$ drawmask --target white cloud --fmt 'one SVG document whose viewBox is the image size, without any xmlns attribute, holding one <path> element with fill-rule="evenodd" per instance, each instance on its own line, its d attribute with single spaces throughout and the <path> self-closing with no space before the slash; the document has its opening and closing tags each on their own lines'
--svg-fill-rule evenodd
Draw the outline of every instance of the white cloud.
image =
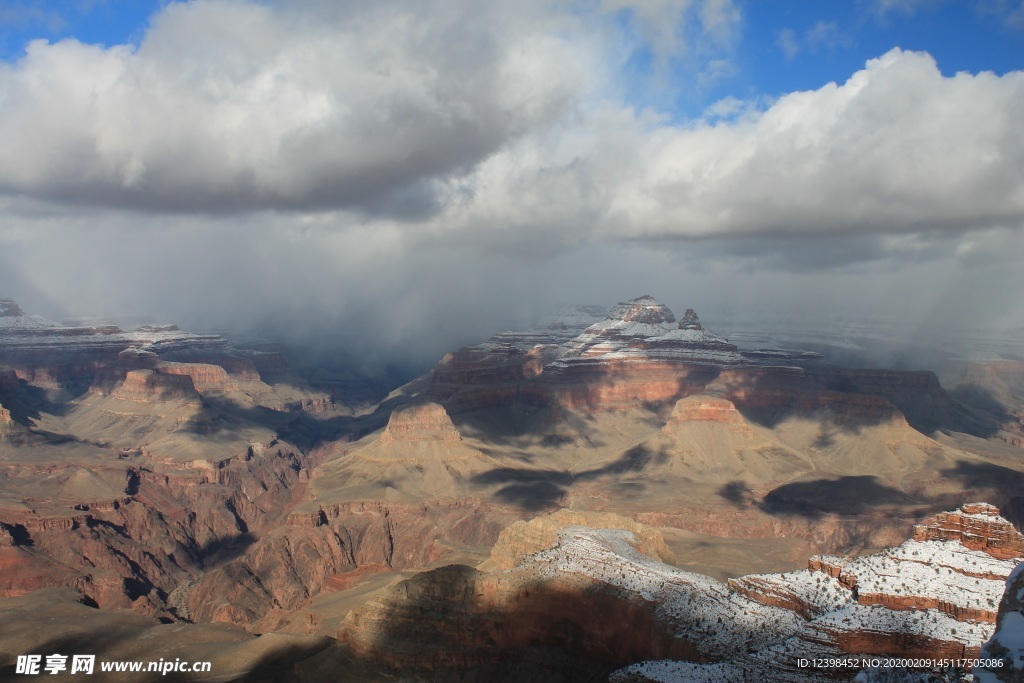
<svg viewBox="0 0 1024 683">
<path fill-rule="evenodd" d="M 891 13 L 897 13 L 906 16 L 911 16 L 916 13 L 919 9 L 933 7 L 945 2 L 947 0 L 871 0 L 870 4 L 873 11 L 879 19 L 884 19 Z"/>
<path fill-rule="evenodd" d="M 592 68 L 586 51 L 571 46 L 556 31 L 536 32 L 533 25 L 543 10 L 527 8 L 513 12 L 466 2 L 376 3 L 356 11 L 317 14 L 300 9 L 208 0 L 167 6 L 156 18 L 137 52 L 125 47 L 104 49 L 72 41 L 32 43 L 22 61 L 0 69 L 0 141 L 7 153 L 0 162 L 0 188 L 9 193 L 25 193 L 66 201 L 175 210 L 232 210 L 265 207 L 355 207 L 402 215 L 432 210 L 434 180 L 464 171 L 512 139 L 566 112 L 586 89 Z"/>
<path fill-rule="evenodd" d="M 549 137 L 526 137 L 485 161 L 467 182 L 474 189 L 472 202 L 452 207 L 441 219 L 446 226 L 470 226 L 477 234 L 547 225 L 567 245 L 587 239 L 625 238 L 703 238 L 735 235 L 909 233 L 936 230 L 966 231 L 990 226 L 1020 226 L 1024 220 L 1024 146 L 1014 112 L 1024 110 L 1024 73 L 943 76 L 929 55 L 894 50 L 871 62 L 842 85 L 829 84 L 817 90 L 787 94 L 759 114 L 749 113 L 734 120 L 680 126 L 634 116 L 629 109 L 592 110 L 583 122 Z M 730 111 L 742 109 L 734 102 L 728 102 Z"/>
<path fill-rule="evenodd" d="M 790 28 L 785 28 L 777 33 L 776 44 L 783 54 L 787 61 L 793 61 L 801 49 L 795 31 Z"/>
<path fill-rule="evenodd" d="M 1024 0 L 982 0 L 977 6 L 980 13 L 984 15 L 994 15 L 1006 29 L 1017 31 L 1024 30 Z"/>
</svg>

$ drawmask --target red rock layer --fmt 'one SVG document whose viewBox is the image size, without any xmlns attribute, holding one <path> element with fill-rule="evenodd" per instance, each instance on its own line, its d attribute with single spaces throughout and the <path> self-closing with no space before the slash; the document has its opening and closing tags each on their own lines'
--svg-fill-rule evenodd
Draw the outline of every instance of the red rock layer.
<svg viewBox="0 0 1024 683">
<path fill-rule="evenodd" d="M 225 369 L 218 365 L 198 363 L 163 363 L 158 366 L 158 371 L 163 374 L 189 377 L 196 391 L 203 393 L 210 391 L 217 391 L 238 390 L 237 381 L 232 380 Z"/>
<path fill-rule="evenodd" d="M 575 363 L 555 368 L 549 366 L 534 382 L 525 384 L 520 389 L 520 399 L 528 405 L 551 406 L 583 411 L 627 409 L 643 404 L 665 404 L 701 391 L 718 374 L 715 368 L 668 361 L 620 360 L 589 363 Z"/>
<path fill-rule="evenodd" d="M 874 656 L 892 655 L 905 658 L 938 659 L 972 659 L 977 657 L 980 651 L 980 646 L 966 646 L 958 642 L 936 639 L 912 634 L 851 630 L 846 631 L 828 632 L 833 642 L 846 652 L 852 654 L 870 653 Z M 829 642 L 826 638 L 823 642 Z"/>
<path fill-rule="evenodd" d="M 790 610 L 799 614 L 806 619 L 811 619 L 819 613 L 813 607 L 794 592 L 788 590 L 783 582 L 775 581 L 768 581 L 755 576 L 746 576 L 736 579 L 728 578 L 728 584 L 731 590 L 758 603 Z"/>
<path fill-rule="evenodd" d="M 248 534 L 261 535 L 277 522 L 282 511 L 303 489 L 306 469 L 299 455 L 279 451 L 262 458 L 243 453 L 200 468 L 167 469 L 153 460 L 140 469 L 115 458 L 107 467 L 121 468 L 126 493 L 113 500 L 50 504 L 45 510 L 22 507 L 0 510 L 0 561 L 9 571 L 0 570 L 0 595 L 16 595 L 46 586 L 68 586 L 76 588 L 103 607 L 123 607 L 151 615 L 167 615 L 164 597 L 202 571 L 204 562 L 226 548 L 248 542 Z M 8 472 L 6 476 L 31 476 L 31 472 Z"/>
<path fill-rule="evenodd" d="M 435 541 L 451 541 L 467 545 L 492 545 L 503 527 L 516 518 L 514 511 L 482 504 L 477 500 L 449 500 L 410 505 L 376 502 L 343 503 L 324 507 L 313 513 L 293 514 L 288 517 L 289 525 L 263 538 L 238 559 L 207 573 L 187 598 L 193 619 L 205 621 L 226 621 L 250 627 L 274 609 L 295 609 L 311 596 L 338 582 L 335 577 L 365 566 L 379 566 L 396 569 L 426 566 L 440 559 L 448 549 Z"/>
<path fill-rule="evenodd" d="M 964 505 L 957 511 L 940 513 L 933 519 L 915 527 L 913 538 L 918 541 L 939 540 L 958 540 L 967 548 L 983 551 L 998 559 L 1011 559 L 1024 556 L 1024 537 L 1006 520 L 998 517 L 999 509 L 991 505 L 980 503 Z"/>
<path fill-rule="evenodd" d="M 150 370 L 132 370 L 127 372 L 124 382 L 110 394 L 122 400 L 144 403 L 167 402 L 175 402 L 195 406 L 201 405 L 201 398 L 189 376 L 160 373 Z"/>
<path fill-rule="evenodd" d="M 893 610 L 912 610 L 935 609 L 946 614 L 959 621 L 965 621 L 969 620 L 994 624 L 997 614 L 996 610 L 988 610 L 968 608 L 933 598 L 920 596 L 897 596 L 881 593 L 867 593 L 859 592 L 857 602 L 864 605 L 881 605 Z"/>
<path fill-rule="evenodd" d="M 455 428 L 448 414 L 441 405 L 434 403 L 427 403 L 400 407 L 391 413 L 388 424 L 380 438 L 380 443 L 388 443 L 418 441 L 447 442 L 461 441 L 462 437 Z"/>
<path fill-rule="evenodd" d="M 518 401 L 526 405 L 588 411 L 626 409 L 643 404 L 667 404 L 702 391 L 713 381 L 725 388 L 723 398 L 744 409 L 813 413 L 828 409 L 840 419 L 906 424 L 906 420 L 893 401 L 936 405 L 950 402 L 931 373 L 916 373 L 831 370 L 809 372 L 799 368 L 781 367 L 722 368 L 672 359 L 619 358 L 588 361 L 577 359 L 552 365 L 555 356 L 541 349 L 527 354 L 511 347 L 467 347 L 447 356 L 434 371 L 429 395 L 455 412 L 510 405 Z"/>
</svg>

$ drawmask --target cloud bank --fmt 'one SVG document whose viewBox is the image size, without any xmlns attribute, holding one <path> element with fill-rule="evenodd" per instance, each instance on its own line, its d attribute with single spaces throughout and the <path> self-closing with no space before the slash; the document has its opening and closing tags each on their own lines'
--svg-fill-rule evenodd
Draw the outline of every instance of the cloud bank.
<svg viewBox="0 0 1024 683">
<path fill-rule="evenodd" d="M 300 326 L 304 315 L 396 350 L 434 325 L 437 349 L 527 317 L 543 296 L 606 303 L 659 286 L 688 289 L 711 304 L 724 302 L 705 290 L 741 292 L 744 273 L 776 273 L 758 296 L 865 273 L 880 277 L 901 262 L 909 279 L 891 283 L 916 303 L 921 274 L 965 283 L 958 305 L 1004 315 L 1010 305 L 990 291 L 1018 286 L 1024 217 L 1024 139 L 1018 119 L 1024 108 L 1024 72 L 943 75 L 930 55 L 893 48 L 841 82 L 768 100 L 727 98 L 693 119 L 636 103 L 629 80 L 639 56 L 648 59 L 653 80 L 671 79 L 671 88 L 698 90 L 710 78 L 728 78 L 743 17 L 729 0 L 479 3 L 458 0 L 252 3 L 199 0 L 164 6 L 137 47 L 33 42 L 19 61 L 0 66 L 0 287 L 41 302 L 63 302 L 68 309 L 156 309 L 184 321 Z M 981 263 L 1002 274 L 996 279 L 974 277 Z"/>
</svg>

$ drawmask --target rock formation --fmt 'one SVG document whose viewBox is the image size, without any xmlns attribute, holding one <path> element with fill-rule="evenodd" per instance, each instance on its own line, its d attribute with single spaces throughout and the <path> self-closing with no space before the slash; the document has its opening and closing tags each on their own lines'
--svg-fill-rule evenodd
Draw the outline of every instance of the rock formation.
<svg viewBox="0 0 1024 683">
<path fill-rule="evenodd" d="M 983 503 L 964 504 L 958 511 L 938 514 L 933 520 L 915 527 L 914 541 L 941 541 L 954 540 L 973 550 L 979 550 L 1000 559 L 1010 559 L 1024 556 L 1024 540 L 1011 523 L 999 516 L 999 509 L 994 506 Z"/>
<path fill-rule="evenodd" d="M 649 663 L 635 665 L 617 674 L 616 680 L 662 680 L 666 672 L 683 680 L 704 681 L 757 679 L 793 681 L 828 680 L 840 671 L 816 671 L 800 665 L 799 658 L 837 658 L 854 655 L 965 659 L 978 657 L 983 642 L 992 632 L 996 618 L 995 611 L 1004 583 L 1022 557 L 1006 559 L 1006 552 L 989 552 L 1024 540 L 992 505 L 969 504 L 954 512 L 940 514 L 915 528 L 915 537 L 896 548 L 859 558 L 811 557 L 807 571 L 775 575 L 746 576 L 728 581 L 732 592 L 763 605 L 791 610 L 803 619 L 788 637 L 771 646 L 712 665 Z M 960 534 L 957 524 L 949 521 L 973 515 L 986 517 L 976 529 L 980 534 Z M 971 548 L 960 541 L 964 538 L 974 538 Z"/>
<path fill-rule="evenodd" d="M 463 440 L 444 408 L 436 403 L 427 403 L 403 406 L 392 412 L 387 426 L 380 438 L 381 444 L 392 444 L 398 442 L 457 442 Z"/>
<path fill-rule="evenodd" d="M 551 548 L 557 541 L 562 530 L 571 526 L 622 530 L 632 534 L 635 551 L 665 563 L 675 562 L 675 557 L 665 544 L 662 534 L 655 529 L 616 514 L 562 509 L 550 515 L 539 516 L 529 521 L 518 521 L 505 528 L 501 533 L 491 552 L 491 562 L 496 569 L 509 570 L 521 563 L 524 558 Z"/>
<path fill-rule="evenodd" d="M 972 670 L 977 683 L 1021 683 L 1024 679 L 1024 562 L 1016 567 L 1006 581 L 1006 589 L 1000 602 L 995 631 L 990 639 L 983 647 L 979 656 L 986 663 Z"/>
<path fill-rule="evenodd" d="M 613 527 L 601 529 L 573 525 L 580 517 L 566 513 L 515 524 L 503 532 L 488 564 L 498 571 L 482 572 L 465 567 L 447 567 L 401 583 L 348 616 L 338 638 L 368 659 L 397 668 L 475 667 L 513 657 L 531 645 L 557 646 L 610 664 L 634 658 L 677 661 L 635 663 L 614 676 L 613 680 L 753 680 L 808 681 L 830 679 L 835 673 L 802 666 L 798 659 L 877 655 L 929 658 L 973 658 L 994 629 L 995 604 L 1015 563 L 966 547 L 957 540 L 911 540 L 884 553 L 855 559 L 812 558 L 809 570 L 778 575 L 745 576 L 723 585 L 704 576 L 683 572 L 641 553 L 660 547 L 658 532 L 620 518 L 592 516 L 585 520 Z"/>
<path fill-rule="evenodd" d="M 132 370 L 127 372 L 124 381 L 111 395 L 122 400 L 144 403 L 153 402 L 176 402 L 189 405 L 197 406 L 201 405 L 201 398 L 189 376 L 162 373 L 149 370 Z"/>
<path fill-rule="evenodd" d="M 670 405 L 680 398 L 704 391 L 712 381 L 725 386 L 723 395 L 742 409 L 813 412 L 830 410 L 843 420 L 902 421 L 906 412 L 913 423 L 931 430 L 937 420 L 950 422 L 956 409 L 932 373 L 843 369 L 823 366 L 818 355 L 767 350 L 740 352 L 737 346 L 705 329 L 692 308 L 678 322 L 670 309 L 648 295 L 615 305 L 605 317 L 574 338 L 557 342 L 541 332 L 505 333 L 475 347 L 468 347 L 446 356 L 433 372 L 430 396 L 454 413 L 516 405 L 524 405 L 576 410 L 620 410 L 639 405 Z"/>
<path fill-rule="evenodd" d="M 21 317 L 25 315 L 23 311 L 13 299 L 9 298 L 0 298 L 0 317 Z"/>
<path fill-rule="evenodd" d="M 351 660 L 428 670 L 465 666 L 482 677 L 511 661 L 545 667 L 570 663 L 586 680 L 652 657 L 687 660 L 687 675 L 800 680 L 798 653 L 975 653 L 996 618 L 994 591 L 1024 544 L 996 509 L 978 503 L 928 521 L 897 549 L 858 559 L 833 555 L 900 542 L 917 520 L 993 479 L 1010 491 L 1016 476 L 994 439 L 966 453 L 947 432 L 962 410 L 929 373 L 832 368 L 812 354 L 764 349 L 749 353 L 705 328 L 691 308 L 678 321 L 667 307 L 647 295 L 618 305 L 605 315 L 583 307 L 535 331 L 505 333 L 447 355 L 431 374 L 395 391 L 381 405 L 346 411 L 350 377 L 329 377 L 331 395 L 292 376 L 280 349 L 160 326 L 61 325 L 25 315 L 14 303 L 4 303 L 0 323 L 0 546 L 0 597 L 19 599 L 50 585 L 76 590 L 91 604 L 174 621 L 231 622 L 248 630 L 332 634 L 350 609 L 356 608 L 338 635 Z M 722 577 L 757 572 L 725 583 L 674 568 L 672 548 L 711 548 L 679 561 Z M 774 539 L 788 550 L 768 562 L 738 539 Z M 767 575 L 817 552 L 806 571 Z M 448 562 L 480 563 L 476 569 L 442 568 Z M 717 558 L 742 553 L 743 569 Z M 390 591 L 385 583 L 421 573 Z"/>
</svg>

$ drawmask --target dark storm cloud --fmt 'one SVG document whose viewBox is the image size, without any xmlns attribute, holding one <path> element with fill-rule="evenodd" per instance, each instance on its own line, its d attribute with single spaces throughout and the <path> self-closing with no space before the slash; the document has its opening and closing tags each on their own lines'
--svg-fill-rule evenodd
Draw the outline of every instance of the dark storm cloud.
<svg viewBox="0 0 1024 683">
<path fill-rule="evenodd" d="M 857 304 L 901 312 L 943 310 L 936 293 L 993 325 L 1024 318 L 1019 299 L 1024 243 L 1024 143 L 1016 113 L 1024 109 L 1024 72 L 942 75 L 929 55 L 895 50 L 871 61 L 847 80 L 766 102 L 729 99 L 709 108 L 706 119 L 680 121 L 622 100 L 621 65 L 632 53 L 614 33 L 618 11 L 633 8 L 634 29 L 666 64 L 683 52 L 723 69 L 739 15 L 726 0 L 666 0 L 656 3 L 292 2 L 253 4 L 209 1 L 170 4 L 157 15 L 139 48 L 36 43 L 19 63 L 0 66 L 0 291 L 24 298 L 23 306 L 48 315 L 148 313 L 184 325 L 277 331 L 284 336 L 347 344 L 359 352 L 432 361 L 451 348 L 530 321 L 551 301 L 603 304 L 650 292 L 676 307 L 726 308 L 738 304 L 810 312 Z"/>
</svg>

